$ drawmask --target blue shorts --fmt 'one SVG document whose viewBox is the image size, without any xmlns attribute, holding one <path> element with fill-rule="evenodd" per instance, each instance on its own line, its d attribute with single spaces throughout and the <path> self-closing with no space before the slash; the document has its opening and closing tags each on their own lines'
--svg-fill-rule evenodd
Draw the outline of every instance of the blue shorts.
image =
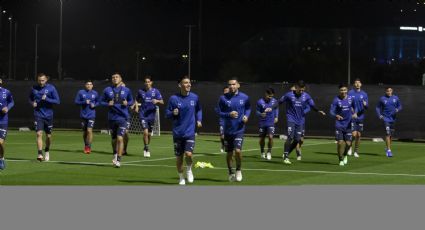
<svg viewBox="0 0 425 230">
<path fill-rule="evenodd" d="M 40 131 L 44 131 L 46 134 L 50 134 L 52 133 L 53 125 L 53 119 L 37 118 L 35 118 L 34 127 L 35 125 L 35 130 L 36 132 Z"/>
<path fill-rule="evenodd" d="M 352 131 L 363 132 L 363 130 L 364 126 L 363 121 L 358 121 L 359 120 L 355 121 L 352 121 Z"/>
<path fill-rule="evenodd" d="M 1 139 L 5 140 L 7 135 L 8 125 L 6 124 L 0 124 L 0 139 Z"/>
<path fill-rule="evenodd" d="M 89 128 L 93 129 L 95 121 L 93 120 L 95 119 L 82 119 L 81 123 L 83 131 L 87 131 L 88 127 Z"/>
<path fill-rule="evenodd" d="M 384 122 L 385 129 L 386 135 L 387 136 L 393 136 L 395 132 L 395 127 L 394 129 L 395 123 L 393 122 Z"/>
<path fill-rule="evenodd" d="M 111 135 L 112 139 L 116 139 L 118 135 L 119 136 L 124 136 L 127 129 L 127 121 L 125 120 L 109 120 L 109 128 L 111 131 Z"/>
<path fill-rule="evenodd" d="M 264 126 L 259 128 L 259 135 L 260 137 L 271 136 L 269 135 L 273 136 L 275 132 L 275 127 L 273 126 Z"/>
<path fill-rule="evenodd" d="M 142 127 L 143 130 L 148 129 L 148 132 L 151 133 L 153 129 L 153 127 L 155 120 L 149 119 L 140 119 Z"/>
<path fill-rule="evenodd" d="M 193 136 L 194 137 L 185 138 L 181 138 L 173 137 L 174 147 L 175 155 L 178 156 L 182 156 L 185 152 L 189 152 L 193 153 L 195 145 L 195 137 Z"/>
<path fill-rule="evenodd" d="M 239 134 L 235 135 L 225 135 L 224 137 L 224 141 L 225 151 L 227 152 L 231 152 L 235 150 L 236 149 L 242 150 L 243 140 L 243 134 Z"/>
<path fill-rule="evenodd" d="M 288 122 L 288 128 L 287 132 L 288 138 L 295 139 L 296 141 L 300 141 L 303 136 L 304 138 L 304 124 L 300 125 L 296 124 L 293 122 Z"/>
<path fill-rule="evenodd" d="M 342 141 L 340 140 L 347 141 L 352 141 L 352 131 L 351 127 L 347 127 L 349 128 L 336 128 L 335 133 L 335 140 L 338 141 Z"/>
</svg>

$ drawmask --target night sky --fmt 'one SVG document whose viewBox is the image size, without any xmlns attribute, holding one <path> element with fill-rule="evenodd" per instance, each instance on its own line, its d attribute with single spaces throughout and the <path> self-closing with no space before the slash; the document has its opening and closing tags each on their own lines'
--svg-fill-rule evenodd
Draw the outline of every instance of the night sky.
<svg viewBox="0 0 425 230">
<path fill-rule="evenodd" d="M 177 58 L 188 51 L 188 30 L 185 25 L 197 25 L 193 30 L 192 45 L 194 71 L 201 74 L 206 68 L 208 58 L 222 59 L 232 54 L 241 44 L 262 31 L 283 27 L 327 28 L 378 27 L 399 26 L 403 24 L 417 24 L 425 19 L 425 6 L 422 1 L 372 0 L 330 0 L 326 1 L 304 0 L 219 0 L 215 1 L 185 0 L 176 1 L 166 0 L 64 0 L 63 25 L 63 61 L 64 71 L 71 77 L 76 78 L 84 72 L 99 77 L 114 70 L 120 70 L 134 75 L 134 62 L 136 50 L 147 57 L 143 74 L 155 65 L 169 65 L 172 61 L 167 59 Z M 50 73 L 53 77 L 57 72 L 59 21 L 59 0 L 1 0 L 0 5 L 7 13 L 3 15 L 1 23 L 1 60 L 2 72 L 7 72 L 7 66 L 9 50 L 9 25 L 6 17 L 12 14 L 14 22 L 18 22 L 17 41 L 17 78 L 22 78 L 32 74 L 34 54 L 34 38 L 35 24 L 39 24 L 39 69 Z M 183 62 L 169 67 L 180 74 L 185 71 Z M 166 75 L 160 77 L 166 79 Z"/>
</svg>

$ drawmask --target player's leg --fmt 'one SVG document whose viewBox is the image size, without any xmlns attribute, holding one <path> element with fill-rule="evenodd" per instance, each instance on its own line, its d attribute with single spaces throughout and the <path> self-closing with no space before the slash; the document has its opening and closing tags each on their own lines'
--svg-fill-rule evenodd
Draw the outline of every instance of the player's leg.
<svg viewBox="0 0 425 230">
<path fill-rule="evenodd" d="M 391 145 L 392 143 L 392 137 L 394 132 L 394 128 L 392 123 L 389 123 L 385 122 L 385 126 L 386 134 L 385 138 L 386 148 L 386 156 L 388 157 L 392 157 Z"/>
<path fill-rule="evenodd" d="M 93 139 L 93 131 L 94 123 L 95 123 L 94 119 L 92 120 L 88 120 L 86 128 L 86 137 L 85 144 L 87 148 L 87 152 L 85 153 L 89 154 L 91 151 L 91 147 Z"/>
<path fill-rule="evenodd" d="M 241 180 L 242 182 L 242 174 L 241 170 L 242 164 L 242 153 L 243 137 L 242 135 L 238 135 L 235 139 L 234 141 L 235 153 L 236 171 L 236 181 L 240 182 Z"/>
<path fill-rule="evenodd" d="M 129 141 L 129 135 L 128 131 L 130 128 L 130 123 L 131 122 L 127 121 L 125 123 L 125 132 L 123 136 L 123 154 L 121 155 L 128 155 L 127 148 Z"/>
<path fill-rule="evenodd" d="M 339 165 L 342 166 L 344 166 L 344 161 L 343 163 L 344 158 L 344 154 L 346 146 L 345 143 L 344 138 L 344 134 L 342 130 L 336 130 L 335 133 L 335 139 L 337 142 L 337 153 L 339 161 Z"/>
<path fill-rule="evenodd" d="M 184 149 L 185 151 L 184 155 L 185 155 L 186 168 L 186 172 L 187 180 L 189 183 L 193 183 L 194 179 L 193 173 L 192 170 L 193 159 L 192 159 L 195 143 L 195 137 L 188 139 L 185 141 L 185 145 Z"/>
<path fill-rule="evenodd" d="M 44 160 L 43 152 L 42 147 L 43 149 L 43 139 L 44 121 L 43 123 L 42 119 L 36 118 L 34 124 L 36 133 L 36 137 L 37 155 L 37 160 L 41 162 L 42 161 Z"/>
<path fill-rule="evenodd" d="M 264 148 L 265 146 L 265 140 L 266 132 L 265 127 L 260 127 L 259 130 L 259 140 L 260 150 L 261 158 L 263 158 L 264 160 L 265 156 Z"/>
<path fill-rule="evenodd" d="M 228 169 L 229 181 L 234 181 L 236 180 L 236 176 L 234 171 L 233 168 L 233 164 L 234 146 L 234 141 L 235 137 L 233 136 L 226 136 L 226 135 L 224 136 L 225 142 L 224 140 L 226 155 L 226 161 Z"/>
<path fill-rule="evenodd" d="M 82 119 L 81 123 L 83 134 L 84 149 L 84 153 L 88 154 L 87 153 L 87 135 L 88 137 L 87 128 L 88 120 L 84 119 Z"/>
<path fill-rule="evenodd" d="M 267 128 L 268 144 L 268 148 L 267 152 L 266 157 L 267 160 L 271 160 L 272 156 L 273 140 L 275 129 L 275 127 L 271 126 L 273 127 L 269 127 Z"/>
<path fill-rule="evenodd" d="M 176 167 L 179 177 L 179 185 L 185 185 L 185 178 L 183 172 L 183 162 L 184 152 L 183 139 L 179 138 L 173 138 L 174 146 L 174 150 L 176 158 Z"/>
<path fill-rule="evenodd" d="M 224 130 L 223 126 L 220 125 L 219 129 L 220 131 L 220 137 L 221 147 L 220 151 L 223 153 L 225 151 L 224 136 Z"/>
<path fill-rule="evenodd" d="M 44 159 L 45 161 L 49 161 L 50 160 L 50 156 L 49 152 L 52 141 L 52 135 L 53 123 L 52 119 L 51 119 L 44 121 L 46 122 L 45 129 L 44 131 L 46 135 L 45 142 L 45 147 L 44 151 L 45 151 L 44 155 Z M 47 126 L 47 130 L 46 128 Z"/>
<path fill-rule="evenodd" d="M 286 164 L 291 164 L 290 160 L 289 159 L 289 155 L 296 146 L 298 142 L 299 141 L 295 140 L 296 135 L 297 131 L 297 126 L 294 124 L 296 123 L 288 122 L 288 132 L 287 139 L 285 142 L 284 149 L 283 162 Z"/>
<path fill-rule="evenodd" d="M 4 143 L 6 138 L 7 132 L 7 125 L 0 125 L 0 170 L 1 170 L 5 169 L 6 166 L 4 157 L 5 153 L 5 148 Z"/>
</svg>

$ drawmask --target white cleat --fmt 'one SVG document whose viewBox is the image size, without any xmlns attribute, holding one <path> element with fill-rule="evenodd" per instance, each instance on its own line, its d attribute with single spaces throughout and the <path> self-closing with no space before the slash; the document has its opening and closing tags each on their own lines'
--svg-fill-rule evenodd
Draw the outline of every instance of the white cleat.
<svg viewBox="0 0 425 230">
<path fill-rule="evenodd" d="M 188 183 L 193 183 L 194 181 L 194 177 L 192 171 L 187 171 L 187 179 Z"/>
<path fill-rule="evenodd" d="M 184 178 L 180 178 L 179 181 L 179 185 L 185 185 L 186 183 Z"/>
<path fill-rule="evenodd" d="M 358 158 L 359 156 L 357 152 L 354 152 L 354 157 Z"/>
<path fill-rule="evenodd" d="M 45 152 L 44 161 L 49 161 L 49 152 Z"/>
<path fill-rule="evenodd" d="M 242 172 L 239 170 L 237 170 L 236 173 L 236 180 L 237 182 L 241 182 L 242 180 Z"/>
<path fill-rule="evenodd" d="M 286 164 L 290 165 L 291 163 L 289 159 L 290 158 L 287 158 L 283 160 L 283 163 Z"/>
<path fill-rule="evenodd" d="M 144 151 L 144 157 L 149 158 L 150 156 L 150 152 L 145 150 Z"/>
<path fill-rule="evenodd" d="M 271 160 L 272 158 L 271 153 L 269 152 L 267 152 L 266 158 L 267 160 Z"/>
<path fill-rule="evenodd" d="M 352 154 L 352 148 L 350 148 L 347 153 L 347 155 L 351 156 Z"/>
<path fill-rule="evenodd" d="M 230 182 L 232 182 L 236 181 L 236 175 L 234 174 L 229 174 L 229 177 L 228 178 Z"/>
<path fill-rule="evenodd" d="M 45 159 L 44 158 L 42 154 L 38 154 L 37 160 L 41 162 Z"/>
<path fill-rule="evenodd" d="M 120 161 L 113 159 L 112 162 L 113 162 L 113 166 L 116 168 L 120 168 L 121 164 L 120 166 Z"/>
<path fill-rule="evenodd" d="M 302 158 L 300 154 L 298 157 L 297 155 L 297 161 L 301 161 Z"/>
<path fill-rule="evenodd" d="M 266 156 L 264 152 L 261 153 L 261 158 L 264 159 L 266 158 Z"/>
<path fill-rule="evenodd" d="M 340 161 L 339 164 L 339 166 L 344 166 L 345 165 L 343 161 Z"/>
<path fill-rule="evenodd" d="M 348 163 L 348 156 L 345 156 L 343 159 L 344 166 L 345 165 L 349 164 Z"/>
</svg>

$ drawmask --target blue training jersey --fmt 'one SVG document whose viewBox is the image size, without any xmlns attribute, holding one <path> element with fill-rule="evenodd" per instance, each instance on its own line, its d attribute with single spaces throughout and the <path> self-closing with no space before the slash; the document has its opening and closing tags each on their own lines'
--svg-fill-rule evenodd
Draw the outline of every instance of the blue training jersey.
<svg viewBox="0 0 425 230">
<path fill-rule="evenodd" d="M 9 112 L 14 105 L 14 101 L 12 95 L 10 91 L 2 87 L 0 87 L 0 124 L 8 124 L 8 111 L 7 113 L 3 113 L 1 110 L 6 107 L 7 107 Z"/>
<path fill-rule="evenodd" d="M 100 102 L 102 106 L 108 106 L 109 110 L 108 111 L 108 120 L 118 121 L 119 120 L 126 120 L 130 117 L 128 108 L 134 103 L 133 97 L 131 92 L 129 88 L 123 86 L 113 87 L 115 86 L 110 86 L 105 88 L 102 94 Z M 114 101 L 114 105 L 109 107 L 108 103 L 112 100 Z M 123 100 L 127 100 L 127 105 L 123 105 Z"/>
<path fill-rule="evenodd" d="M 275 98 L 271 98 L 267 103 L 264 99 L 265 98 L 262 98 L 257 101 L 256 109 L 256 113 L 259 119 L 259 127 L 270 127 L 274 126 L 274 122 L 275 118 L 278 118 L 279 109 L 278 108 L 278 102 Z M 262 118 L 261 114 L 267 109 L 273 109 L 269 112 L 266 112 L 266 116 Z"/>
<path fill-rule="evenodd" d="M 99 102 L 99 98 L 98 93 L 94 90 L 90 90 L 90 91 L 83 89 L 78 92 L 74 100 L 75 104 L 80 105 L 81 107 L 80 113 L 80 117 L 84 119 L 93 119 L 97 116 L 96 115 L 95 107 L 98 106 Z"/>
<path fill-rule="evenodd" d="M 396 108 L 399 112 L 402 108 L 402 106 L 400 101 L 398 97 L 394 95 L 390 96 L 392 97 L 382 96 L 380 99 L 376 107 L 376 112 L 379 118 L 382 114 L 384 122 L 395 122 L 396 120 Z"/>
<path fill-rule="evenodd" d="M 243 134 L 245 130 L 245 124 L 242 120 L 243 116 L 249 117 L 251 112 L 251 108 L 249 98 L 246 94 L 238 91 L 235 94 L 229 93 L 220 96 L 218 103 L 218 107 L 220 116 L 223 120 L 224 135 L 234 135 Z M 229 114 L 233 111 L 238 111 L 238 118 L 232 118 Z"/>
<path fill-rule="evenodd" d="M 348 95 L 353 98 L 354 106 L 357 111 L 357 117 L 355 120 L 359 121 L 363 121 L 365 118 L 365 113 L 368 108 L 369 104 L 368 100 L 368 96 L 366 92 L 362 90 L 358 91 L 354 89 L 353 89 L 348 92 Z M 365 101 L 366 105 L 364 105 L 364 103 Z"/>
<path fill-rule="evenodd" d="M 312 109 L 310 108 L 315 108 L 315 104 L 311 97 L 308 93 L 304 92 L 300 95 L 298 97 L 294 91 L 290 91 L 283 96 L 279 99 L 279 104 L 285 103 L 287 120 L 288 122 L 292 122 L 298 125 L 303 125 L 305 122 L 305 115 Z"/>
<path fill-rule="evenodd" d="M 195 134 L 195 126 L 198 121 L 202 123 L 202 111 L 198 96 L 191 92 L 186 96 L 178 93 L 170 97 L 166 110 L 166 118 L 172 119 L 173 125 L 173 137 L 178 138 L 192 138 Z M 177 108 L 180 111 L 176 117 L 173 113 L 173 110 Z"/>
<path fill-rule="evenodd" d="M 60 104 L 60 101 L 58 93 L 56 89 L 53 85 L 49 84 L 47 84 L 43 87 L 42 87 L 38 85 L 33 86 L 30 93 L 29 97 L 29 101 L 31 105 L 35 102 L 37 103 L 37 107 L 34 108 L 34 116 L 37 118 L 52 119 L 53 117 L 53 105 L 56 104 Z M 45 100 L 42 100 L 43 95 L 47 95 L 46 96 Z"/>
<path fill-rule="evenodd" d="M 331 105 L 330 110 L 330 115 L 334 118 L 336 118 L 336 115 L 340 115 L 344 118 L 341 120 L 336 120 L 335 125 L 336 128 L 346 128 L 350 126 L 351 124 L 353 112 L 354 113 L 358 112 L 355 109 L 353 100 L 354 99 L 349 96 L 345 97 L 347 98 L 342 99 L 339 96 L 335 97 Z"/>
<path fill-rule="evenodd" d="M 137 95 L 136 100 L 141 103 L 141 106 L 139 112 L 139 117 L 142 119 L 153 120 L 155 119 L 156 105 L 152 103 L 152 99 L 161 100 L 163 99 L 161 94 L 159 90 L 155 88 L 151 88 L 150 90 L 142 89 L 139 90 Z"/>
</svg>

